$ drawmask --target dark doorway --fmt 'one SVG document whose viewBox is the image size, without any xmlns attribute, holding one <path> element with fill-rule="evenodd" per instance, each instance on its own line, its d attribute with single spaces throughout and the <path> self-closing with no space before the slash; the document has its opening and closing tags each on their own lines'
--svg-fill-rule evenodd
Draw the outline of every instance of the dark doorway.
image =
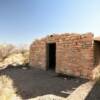
<svg viewBox="0 0 100 100">
<path fill-rule="evenodd" d="M 94 48 L 95 46 L 94 50 L 95 62 L 95 66 L 96 66 L 100 65 L 100 41 L 94 41 Z"/>
<path fill-rule="evenodd" d="M 48 43 L 47 46 L 47 69 L 50 69 L 55 70 L 56 62 L 56 43 Z"/>
</svg>

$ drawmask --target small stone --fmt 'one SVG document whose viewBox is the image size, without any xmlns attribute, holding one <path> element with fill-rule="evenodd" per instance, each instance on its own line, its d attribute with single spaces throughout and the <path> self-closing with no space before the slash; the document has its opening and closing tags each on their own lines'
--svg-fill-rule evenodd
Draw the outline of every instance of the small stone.
<svg viewBox="0 0 100 100">
<path fill-rule="evenodd" d="M 81 81 L 77 80 L 74 82 L 78 83 Z"/>
<path fill-rule="evenodd" d="M 64 78 L 64 80 L 67 80 L 67 78 Z"/>
<path fill-rule="evenodd" d="M 27 68 L 26 67 L 22 67 L 23 70 L 27 70 Z"/>
</svg>

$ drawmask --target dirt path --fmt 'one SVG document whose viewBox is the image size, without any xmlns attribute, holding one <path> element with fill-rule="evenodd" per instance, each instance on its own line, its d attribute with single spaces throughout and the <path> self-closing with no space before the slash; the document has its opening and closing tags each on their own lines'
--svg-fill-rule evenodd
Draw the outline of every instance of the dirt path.
<svg viewBox="0 0 100 100">
<path fill-rule="evenodd" d="M 53 71 L 45 71 L 37 69 L 29 69 L 25 70 L 27 69 L 15 68 L 10 68 L 0 71 L 0 75 L 6 75 L 10 77 L 14 82 L 14 86 L 18 89 L 18 92 L 17 92 L 23 99 L 27 99 L 36 97 L 50 94 L 53 95 L 59 96 L 65 98 L 70 94 L 70 91 L 74 91 L 74 88 L 76 88 L 81 85 L 81 84 L 86 82 L 86 80 L 81 79 L 77 78 L 73 78 L 67 77 L 64 76 L 60 77 Z"/>
</svg>

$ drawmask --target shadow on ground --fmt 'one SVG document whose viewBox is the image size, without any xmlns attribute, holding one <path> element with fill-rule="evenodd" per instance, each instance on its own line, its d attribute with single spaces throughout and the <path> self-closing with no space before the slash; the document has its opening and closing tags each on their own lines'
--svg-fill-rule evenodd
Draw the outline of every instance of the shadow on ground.
<svg viewBox="0 0 100 100">
<path fill-rule="evenodd" d="M 96 83 L 88 95 L 85 100 L 100 100 L 100 83 Z"/>
<path fill-rule="evenodd" d="M 0 75 L 6 75 L 10 77 L 14 82 L 14 85 L 17 89 L 18 90 L 17 93 L 18 94 L 24 99 L 34 98 L 35 97 L 44 95 L 51 94 L 63 97 L 67 97 L 69 95 L 65 93 L 69 90 L 72 90 L 73 92 L 73 88 L 77 88 L 80 85 L 86 82 L 87 81 L 82 79 L 76 78 L 72 78 L 72 77 L 70 78 L 66 76 L 59 77 L 54 71 L 45 71 L 37 69 L 30 69 L 14 68 L 8 68 L 6 69 L 5 69 L 1 71 L 0 70 Z"/>
</svg>

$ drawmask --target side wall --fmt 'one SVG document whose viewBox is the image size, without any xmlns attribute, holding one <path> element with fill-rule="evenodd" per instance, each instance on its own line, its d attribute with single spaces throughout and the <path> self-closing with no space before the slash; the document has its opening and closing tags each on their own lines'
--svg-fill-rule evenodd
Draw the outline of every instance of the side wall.
<svg viewBox="0 0 100 100">
<path fill-rule="evenodd" d="M 57 43 L 57 52 L 56 50 L 57 54 L 56 71 L 58 73 L 63 73 L 69 75 L 79 76 L 85 78 L 91 78 L 92 76 L 92 70 L 94 66 L 94 52 L 93 48 L 94 50 L 93 45 L 93 35 L 91 34 L 87 34 L 85 35 L 81 35 L 83 36 L 78 35 L 70 36 L 66 37 L 64 41 Z"/>
<path fill-rule="evenodd" d="M 33 67 L 40 68 L 46 70 L 46 44 L 48 43 L 55 42 L 56 44 L 56 72 L 58 73 L 62 73 L 64 74 L 78 76 L 88 78 L 92 77 L 92 70 L 94 66 L 94 55 L 93 50 L 94 52 L 93 43 L 93 34 L 89 33 L 81 35 L 79 34 L 71 34 L 65 33 L 67 34 L 59 35 L 55 35 L 49 36 L 40 40 L 33 42 L 30 49 L 30 65 Z"/>
</svg>

